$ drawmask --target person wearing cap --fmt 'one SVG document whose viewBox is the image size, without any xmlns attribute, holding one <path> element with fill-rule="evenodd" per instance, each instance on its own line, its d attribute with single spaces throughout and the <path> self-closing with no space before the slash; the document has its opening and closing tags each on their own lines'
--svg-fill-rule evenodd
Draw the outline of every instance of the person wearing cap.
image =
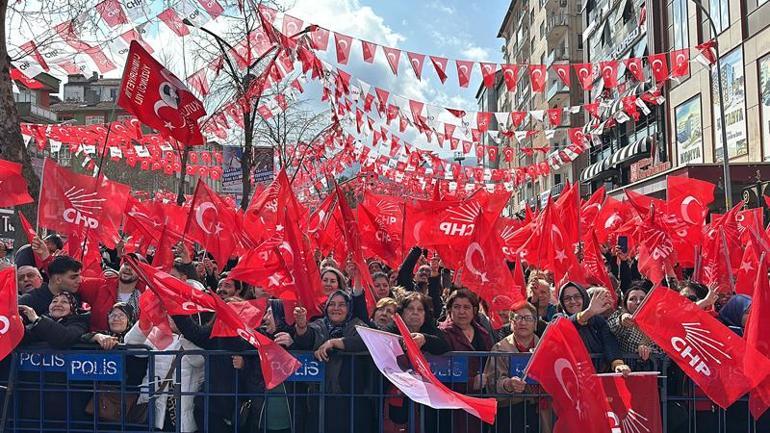
<svg viewBox="0 0 770 433">
<path fill-rule="evenodd" d="M 603 359 L 597 361 L 597 372 L 601 373 L 609 371 L 626 375 L 630 373 L 632 369 L 622 360 L 618 341 L 611 331 L 603 314 L 612 307 L 612 300 L 607 289 L 596 290 L 593 296 L 589 297 L 588 292 L 580 284 L 569 282 L 563 285 L 559 292 L 559 303 L 560 309 L 576 327 L 581 338 L 589 353 L 603 355 Z"/>
</svg>

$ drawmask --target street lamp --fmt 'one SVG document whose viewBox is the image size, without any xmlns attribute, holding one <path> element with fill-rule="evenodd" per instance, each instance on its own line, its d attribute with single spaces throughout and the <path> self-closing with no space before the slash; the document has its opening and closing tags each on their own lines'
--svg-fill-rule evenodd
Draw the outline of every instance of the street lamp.
<svg viewBox="0 0 770 433">
<path fill-rule="evenodd" d="M 724 188 L 726 211 L 732 207 L 731 183 L 731 178 L 729 168 L 729 154 L 727 146 L 726 118 L 725 113 L 722 79 L 721 60 L 717 35 L 718 35 L 714 21 L 708 11 L 699 0 L 690 0 L 702 13 L 707 19 L 710 25 L 715 44 L 714 45 L 716 57 L 716 62 L 718 93 L 720 110 L 721 136 L 722 141 L 723 175 Z"/>
</svg>

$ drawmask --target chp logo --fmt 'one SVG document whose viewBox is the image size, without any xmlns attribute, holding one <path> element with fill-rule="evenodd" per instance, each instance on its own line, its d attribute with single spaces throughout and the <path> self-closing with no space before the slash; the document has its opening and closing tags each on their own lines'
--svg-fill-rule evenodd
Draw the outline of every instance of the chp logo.
<svg viewBox="0 0 770 433">
<path fill-rule="evenodd" d="M 438 227 L 441 232 L 450 236 L 461 236 L 466 237 L 471 235 L 474 231 L 476 218 L 482 213 L 482 206 L 476 202 L 469 202 L 461 205 L 457 208 L 449 208 L 446 212 L 450 215 L 448 220 L 440 222 Z"/>
<path fill-rule="evenodd" d="M 100 214 L 106 199 L 99 197 L 97 192 L 87 192 L 82 188 L 74 186 L 68 189 L 65 193 L 66 200 L 69 202 L 69 206 L 63 212 L 62 217 L 66 222 L 82 226 L 87 228 L 94 229 L 99 228 L 99 221 L 96 217 Z"/>
<path fill-rule="evenodd" d="M 607 415 L 610 421 L 611 433 L 640 433 L 651 432 L 649 427 L 650 421 L 647 417 L 631 408 L 630 408 L 622 420 L 612 411 L 608 412 Z"/>
<path fill-rule="evenodd" d="M 683 338 L 677 336 L 671 337 L 670 342 L 672 346 L 682 359 L 689 363 L 690 366 L 694 368 L 696 372 L 705 376 L 711 376 L 711 370 L 708 364 L 713 361 L 717 364 L 721 364 L 723 360 L 732 360 L 731 356 L 722 350 L 725 347 L 723 343 L 709 336 L 710 332 L 702 328 L 700 322 L 682 323 L 685 334 Z"/>
</svg>

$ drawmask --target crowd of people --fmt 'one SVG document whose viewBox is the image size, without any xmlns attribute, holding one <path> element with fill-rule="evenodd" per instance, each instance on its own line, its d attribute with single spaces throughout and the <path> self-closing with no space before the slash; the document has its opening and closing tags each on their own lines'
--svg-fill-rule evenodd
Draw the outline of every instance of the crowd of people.
<svg viewBox="0 0 770 433">
<path fill-rule="evenodd" d="M 668 392 L 685 397 L 699 397 L 698 392 L 674 366 L 662 363 L 663 353 L 634 323 L 633 315 L 653 286 L 639 274 L 634 257 L 614 248 L 603 250 L 614 287 L 586 287 L 574 282 L 554 282 L 551 273 L 524 266 L 528 298 L 497 312 L 502 326 L 493 326 L 487 302 L 469 289 L 454 284 L 454 271 L 446 268 L 436 253 L 413 246 L 398 269 L 392 269 L 375 259 L 368 260 L 368 269 L 359 270 L 351 260 L 317 257 L 325 300 L 319 317 L 309 317 L 307 308 L 265 295 L 262 290 L 227 276 L 235 261 L 219 267 L 210 256 L 176 245 L 174 266 L 165 271 L 199 290 L 214 292 L 226 302 L 266 298 L 264 317 L 256 329 L 290 351 L 311 351 L 317 361 L 325 364 L 324 384 L 289 382 L 267 391 L 253 347 L 239 337 L 215 337 L 213 314 L 169 317 L 173 337 L 161 348 L 141 324 L 141 295 L 146 286 L 119 250 L 102 250 L 103 274 L 99 277 L 82 277 L 80 260 L 62 253 L 62 238 L 54 234 L 18 249 L 14 260 L 16 268 L 19 310 L 26 328 L 23 344 L 43 343 L 57 350 L 88 346 L 113 351 L 123 345 L 144 345 L 156 350 L 191 352 L 174 354 L 132 355 L 126 366 L 125 386 L 137 398 L 123 416 L 146 423 L 148 407 L 154 414 L 154 428 L 166 431 L 229 431 L 316 432 L 321 418 L 326 432 L 408 431 L 410 425 L 421 425 L 426 432 L 551 432 L 554 413 L 539 386 L 511 373 L 509 354 L 533 352 L 548 323 L 561 316 L 572 321 L 588 351 L 595 356 L 595 371 L 627 374 L 633 371 L 655 371 L 667 366 Z M 408 399 L 379 375 L 367 356 L 350 356 L 367 350 L 355 326 L 365 326 L 398 334 L 393 318 L 398 312 L 418 346 L 429 355 L 442 355 L 455 351 L 484 353 L 468 357 L 467 382 L 450 384 L 454 390 L 465 394 L 496 397 L 499 408 L 495 425 L 489 428 L 462 410 L 443 417 L 444 412 L 409 404 Z M 694 281 L 668 277 L 663 284 L 691 300 L 740 334 L 751 306 L 751 298 L 744 295 L 727 296 Z M 698 432 L 716 431 L 720 424 L 718 408 L 705 399 L 692 405 L 684 399 L 668 402 L 668 432 L 690 431 L 696 421 Z M 43 396 L 48 404 L 44 409 L 25 404 L 24 414 L 49 420 L 65 416 L 63 408 L 55 403 L 56 392 Z M 93 415 L 94 395 L 85 393 L 71 402 L 68 411 L 71 418 L 88 420 Z M 748 420 L 746 404 L 740 401 L 727 411 L 727 431 L 747 431 Z M 360 272 L 370 273 L 376 305 L 369 315 Z M 152 263 L 152 258 L 130 253 L 137 260 Z M 148 377 L 148 359 L 152 360 L 154 377 Z M 177 400 L 174 387 L 182 394 Z"/>
</svg>

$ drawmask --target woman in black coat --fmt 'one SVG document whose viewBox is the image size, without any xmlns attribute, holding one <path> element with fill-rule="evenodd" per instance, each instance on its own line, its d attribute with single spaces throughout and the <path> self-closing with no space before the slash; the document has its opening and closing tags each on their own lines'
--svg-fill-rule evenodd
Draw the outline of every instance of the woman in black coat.
<svg viewBox="0 0 770 433">
<path fill-rule="evenodd" d="M 348 355 L 337 357 L 336 352 L 356 353 L 365 351 L 366 347 L 355 328 L 356 325 L 365 326 L 360 319 L 353 317 L 353 308 L 351 296 L 344 291 L 338 290 L 329 295 L 324 308 L 324 316 L 303 327 L 303 319 L 297 319 L 296 327 L 295 348 L 302 350 L 314 350 L 317 359 L 326 363 L 325 391 L 326 389 L 324 418 L 325 431 L 339 433 L 369 431 L 374 427 L 374 416 L 370 413 L 370 406 L 365 399 L 352 399 L 348 396 L 335 397 L 331 394 L 343 394 L 348 395 L 363 392 L 369 380 L 369 372 L 368 363 Z"/>
<path fill-rule="evenodd" d="M 38 316 L 31 307 L 20 305 L 19 310 L 25 319 L 25 334 L 22 344 L 27 344 L 39 342 L 44 342 L 57 349 L 68 349 L 81 341 L 81 337 L 89 330 L 89 314 L 80 314 L 78 303 L 74 296 L 68 292 L 62 292 L 54 296 L 50 304 L 48 313 Z"/>
</svg>

